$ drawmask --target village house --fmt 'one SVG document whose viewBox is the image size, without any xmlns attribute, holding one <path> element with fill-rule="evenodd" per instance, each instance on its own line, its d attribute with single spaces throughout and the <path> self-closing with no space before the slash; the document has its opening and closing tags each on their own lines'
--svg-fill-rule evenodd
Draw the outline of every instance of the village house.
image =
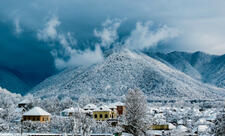
<svg viewBox="0 0 225 136">
<path fill-rule="evenodd" d="M 150 129 L 155 130 L 169 130 L 169 125 L 166 121 L 166 117 L 161 113 L 157 113 L 159 114 L 155 114 L 152 120 L 153 122 L 153 123 L 150 127 Z"/>
<path fill-rule="evenodd" d="M 92 116 L 93 111 L 97 109 L 97 106 L 93 104 L 89 103 L 91 104 L 87 104 L 87 105 L 83 107 L 83 111 L 84 110 L 86 114 L 88 114 Z"/>
<path fill-rule="evenodd" d="M 93 111 L 98 108 L 97 107 L 97 106 L 93 104 L 89 103 L 91 104 L 88 104 L 82 108 L 86 111 L 88 110 L 92 111 Z"/>
<path fill-rule="evenodd" d="M 43 110 L 43 109 L 39 107 L 35 107 L 33 108 L 27 112 L 23 114 L 23 118 L 22 121 L 34 121 L 45 122 L 49 122 L 50 120 L 51 114 Z"/>
<path fill-rule="evenodd" d="M 18 103 L 18 108 L 24 108 L 22 109 L 27 110 L 32 107 L 32 103 L 29 101 L 31 100 L 25 99 L 23 100 L 22 101 Z"/>
<path fill-rule="evenodd" d="M 125 112 L 125 104 L 121 102 L 117 102 L 113 104 L 117 107 L 117 115 L 120 116 L 124 114 Z"/>
<path fill-rule="evenodd" d="M 64 116 L 73 116 L 80 113 L 85 113 L 85 111 L 81 108 L 79 107 L 75 108 L 71 107 L 71 108 L 66 109 L 61 112 L 61 115 Z"/>
<path fill-rule="evenodd" d="M 93 111 L 93 116 L 96 121 L 106 121 L 111 118 L 112 118 L 112 112 L 109 108 L 108 106 L 104 105 L 102 106 L 101 106 L 97 109 Z"/>
</svg>

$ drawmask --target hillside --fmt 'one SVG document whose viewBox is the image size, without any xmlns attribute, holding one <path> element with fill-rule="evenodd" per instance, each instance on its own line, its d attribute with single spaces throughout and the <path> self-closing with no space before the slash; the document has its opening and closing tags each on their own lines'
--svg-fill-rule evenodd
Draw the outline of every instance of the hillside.
<svg viewBox="0 0 225 136">
<path fill-rule="evenodd" d="M 128 88 L 134 88 L 139 87 L 148 97 L 148 99 L 174 99 L 178 98 L 193 99 L 203 99 L 220 98 L 225 96 L 225 90 L 221 89 L 208 85 L 202 83 L 196 80 L 195 80 L 181 72 L 162 63 L 142 53 L 134 52 L 127 50 L 122 51 L 113 53 L 106 58 L 104 62 L 87 67 L 72 68 L 64 70 L 64 71 L 47 79 L 35 87 L 32 92 L 36 96 L 44 97 L 57 96 L 61 97 L 68 96 L 76 99 L 83 93 L 94 96 L 104 99 L 116 99 L 123 95 L 127 92 Z"/>
<path fill-rule="evenodd" d="M 216 86 L 219 87 L 225 88 L 225 55 L 220 56 L 212 55 L 207 54 L 202 52 L 189 53 L 183 52 L 172 52 L 167 54 L 159 53 L 148 53 L 148 55 L 164 63 L 173 68 L 175 68 L 180 71 L 183 72 L 191 77 L 201 81 L 202 82 L 211 84 Z"/>
<path fill-rule="evenodd" d="M 27 91 L 29 90 L 29 86 L 17 76 L 12 72 L 9 70 L 4 68 L 0 68 L 0 86 L 4 88 L 6 88 L 12 92 L 14 93 L 18 93 L 23 94 Z"/>
</svg>

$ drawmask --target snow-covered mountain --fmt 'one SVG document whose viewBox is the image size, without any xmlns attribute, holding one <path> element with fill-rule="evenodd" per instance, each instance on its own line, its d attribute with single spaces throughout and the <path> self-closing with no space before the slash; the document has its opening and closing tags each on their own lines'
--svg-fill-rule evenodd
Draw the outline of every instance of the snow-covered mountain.
<svg viewBox="0 0 225 136">
<path fill-rule="evenodd" d="M 208 83 L 216 86 L 219 87 L 225 88 L 225 55 L 220 56 L 212 55 L 207 54 L 202 52 L 189 53 L 183 52 L 172 52 L 167 54 L 159 53 L 148 53 L 148 55 L 166 64 L 171 67 L 173 67 L 183 72 L 192 77 L 205 83 Z"/>
<path fill-rule="evenodd" d="M 142 53 L 129 51 L 130 50 L 122 50 L 124 51 L 116 52 L 110 55 L 101 63 L 86 67 L 71 68 L 64 71 L 45 80 L 34 88 L 33 87 L 32 93 L 37 96 L 43 97 L 56 96 L 62 97 L 67 96 L 71 97 L 75 99 L 79 97 L 83 93 L 101 98 L 110 99 L 115 99 L 123 95 L 127 92 L 128 88 L 140 88 L 148 97 L 148 99 L 174 99 L 178 98 L 197 99 L 203 99 L 220 98 L 225 96 L 225 89 L 218 88 L 208 85 L 196 80 L 177 70 L 166 65 L 161 62 L 146 55 Z M 193 70 L 197 73 L 199 72 L 194 69 Z M 162 59 L 164 62 L 170 63 Z"/>
</svg>

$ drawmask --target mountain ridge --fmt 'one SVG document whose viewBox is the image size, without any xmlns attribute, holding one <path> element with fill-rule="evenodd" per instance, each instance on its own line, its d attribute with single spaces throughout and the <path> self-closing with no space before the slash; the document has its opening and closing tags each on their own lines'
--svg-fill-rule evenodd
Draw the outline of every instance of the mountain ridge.
<svg viewBox="0 0 225 136">
<path fill-rule="evenodd" d="M 202 83 L 181 72 L 166 65 L 157 60 L 150 57 L 140 52 L 133 52 L 129 50 L 124 50 L 122 51 L 113 53 L 106 58 L 104 62 L 87 67 L 71 68 L 64 71 L 47 79 L 34 88 L 30 91 L 36 96 L 43 97 L 49 97 L 55 95 L 61 97 L 68 96 L 77 99 L 79 95 L 83 93 L 92 94 L 99 98 L 111 99 L 115 99 L 122 96 L 126 93 L 129 88 L 139 88 L 147 95 L 149 99 L 172 99 L 177 98 L 198 99 L 221 98 L 225 96 L 225 89 L 217 88 L 213 86 Z"/>
<path fill-rule="evenodd" d="M 181 52 L 161 53 L 146 53 L 150 56 L 166 64 L 171 67 L 171 66 L 184 73 L 202 82 L 217 86 L 218 87 L 225 88 L 225 55 L 211 55 L 203 52 L 197 51 L 198 52 L 191 53 Z"/>
</svg>

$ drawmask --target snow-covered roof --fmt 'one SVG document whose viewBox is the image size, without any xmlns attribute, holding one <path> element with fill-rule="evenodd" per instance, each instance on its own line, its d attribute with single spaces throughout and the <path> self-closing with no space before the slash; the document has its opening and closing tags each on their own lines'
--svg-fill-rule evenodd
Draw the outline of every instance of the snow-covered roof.
<svg viewBox="0 0 225 136">
<path fill-rule="evenodd" d="M 89 103 L 91 104 L 88 104 L 82 108 L 85 110 L 93 110 L 97 109 L 97 106 L 93 104 Z"/>
<path fill-rule="evenodd" d="M 85 111 L 81 108 L 79 107 L 74 108 L 73 107 L 66 109 L 61 112 L 72 113 L 79 112 L 83 112 Z"/>
<path fill-rule="evenodd" d="M 179 125 L 176 130 L 180 132 L 184 132 L 188 131 L 187 127 L 183 126 L 184 125 Z"/>
<path fill-rule="evenodd" d="M 165 119 L 159 119 L 161 118 L 157 119 L 156 118 L 155 123 L 157 123 L 159 125 L 166 125 L 167 123 Z"/>
<path fill-rule="evenodd" d="M 111 111 L 108 106 L 104 105 L 101 106 L 95 110 L 93 111 Z"/>
<path fill-rule="evenodd" d="M 179 125 L 183 125 L 184 124 L 184 120 L 182 119 L 178 120 L 177 122 Z"/>
<path fill-rule="evenodd" d="M 78 107 L 77 107 L 73 109 L 75 110 L 73 111 L 78 112 L 83 112 L 81 113 L 85 112 L 82 108 Z"/>
<path fill-rule="evenodd" d="M 176 126 L 171 123 L 167 124 L 169 125 L 169 129 L 176 129 Z"/>
<path fill-rule="evenodd" d="M 84 113 L 88 113 L 90 114 L 94 111 L 92 110 L 84 110 Z"/>
<path fill-rule="evenodd" d="M 66 113 L 75 112 L 75 110 L 72 106 L 71 108 L 65 109 L 61 112 L 68 112 Z"/>
<path fill-rule="evenodd" d="M 166 117 L 162 114 L 164 113 L 157 113 L 159 114 L 155 114 L 154 117 L 156 119 L 166 119 Z"/>
<path fill-rule="evenodd" d="M 110 109 L 114 109 L 118 108 L 114 105 L 116 104 L 111 103 L 113 104 L 109 104 L 108 106 Z"/>
<path fill-rule="evenodd" d="M 39 107 L 35 107 L 33 108 L 27 112 L 22 115 L 24 116 L 48 116 L 52 115 L 41 108 Z"/>
<path fill-rule="evenodd" d="M 114 103 L 115 106 L 125 106 L 125 103 L 123 103 L 119 101 L 119 102 Z"/>
<path fill-rule="evenodd" d="M 209 126 L 207 125 L 199 125 L 197 128 L 198 132 L 204 132 L 208 130 L 209 128 Z"/>
<path fill-rule="evenodd" d="M 26 99 L 25 99 L 20 102 L 18 103 L 21 104 L 29 104 L 30 102 L 30 100 Z"/>
</svg>

